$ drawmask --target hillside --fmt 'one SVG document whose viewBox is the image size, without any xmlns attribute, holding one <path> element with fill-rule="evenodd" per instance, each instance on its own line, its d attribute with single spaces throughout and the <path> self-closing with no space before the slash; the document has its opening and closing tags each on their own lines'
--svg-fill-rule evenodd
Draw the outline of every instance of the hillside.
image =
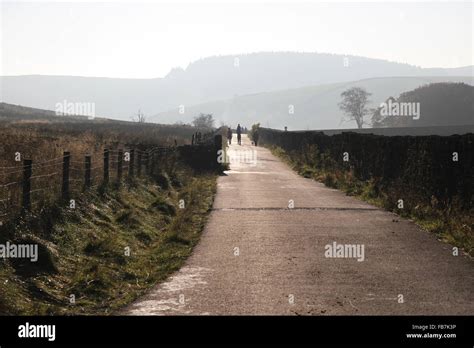
<svg viewBox="0 0 474 348">
<path fill-rule="evenodd" d="M 59 116 L 53 111 L 11 104 L 0 102 L 0 121 L 5 122 L 22 122 L 27 121 L 46 122 L 62 122 L 66 120 L 69 122 L 77 122 L 92 121 L 86 116 L 75 115 Z M 110 121 L 103 118 L 96 118 L 93 122 L 99 122 Z"/>
<path fill-rule="evenodd" d="M 398 96 L 402 93 L 430 83 L 441 82 L 462 82 L 473 85 L 474 78 L 466 76 L 462 77 L 436 77 L 389 77 L 368 79 L 343 83 L 330 84 L 291 89 L 281 91 L 248 95 L 188 107 L 183 115 L 179 113 L 177 108 L 157 115 L 148 120 L 155 122 L 166 123 L 178 120 L 189 123 L 193 116 L 201 112 L 206 113 L 213 113 L 216 119 L 227 124 L 233 124 L 239 122 L 249 127 L 254 123 L 260 122 L 263 126 L 282 129 L 286 125 L 290 130 L 305 129 L 327 129 L 352 128 L 356 125 L 348 122 L 341 123 L 342 114 L 338 107 L 341 92 L 348 88 L 355 86 L 363 87 L 372 94 L 370 99 L 372 108 L 377 107 L 390 96 Z M 294 114 L 289 114 L 288 105 L 294 105 Z M 452 124 L 460 124 L 458 121 Z"/>
<path fill-rule="evenodd" d="M 393 100 L 400 105 L 404 103 L 407 105 L 415 103 L 419 103 L 419 117 L 392 116 L 385 116 L 381 115 L 381 108 L 378 108 L 373 118 L 377 121 L 375 126 L 388 127 L 438 126 L 453 125 L 463 125 L 474 124 L 474 87 L 463 83 L 438 83 L 419 87 L 413 90 L 402 93 L 399 98 Z"/>
<path fill-rule="evenodd" d="M 0 101 L 45 109 L 54 110 L 56 104 L 65 101 L 94 103 L 97 116 L 128 120 L 140 108 L 146 115 L 150 115 L 176 108 L 180 105 L 189 106 L 243 95 L 299 88 L 303 87 L 352 81 L 370 78 L 390 76 L 472 76 L 472 67 L 449 69 L 425 69 L 410 65 L 363 57 L 347 56 L 347 67 L 344 63 L 344 55 L 313 53 L 279 52 L 266 52 L 243 55 L 232 55 L 209 57 L 191 63 L 186 69 L 176 68 L 163 78 L 145 79 L 131 79 L 64 76 L 8 76 L 0 77 Z M 170 120 L 173 124 L 177 119 Z"/>
<path fill-rule="evenodd" d="M 32 108 L 4 103 L 0 103 L 0 137 L 3 141 L 0 150 L 0 154 L 18 151 L 25 145 L 24 151 L 30 154 L 30 151 L 39 151 L 35 156 L 46 156 L 50 151 L 55 152 L 59 146 L 66 146 L 72 138 L 83 136 L 85 138 L 77 143 L 84 143 L 86 138 L 93 136 L 103 140 L 107 138 L 112 143 L 122 142 L 127 143 L 158 143 L 164 146 L 169 146 L 175 144 L 186 144 L 190 142 L 193 134 L 197 132 L 207 133 L 210 129 L 184 125 L 147 123 L 116 120 L 96 117 L 91 119 L 86 116 L 73 115 L 57 116 L 54 111 Z M 27 141 L 24 145 L 22 140 L 26 134 L 30 141 L 37 136 L 38 140 L 32 148 Z M 6 158 L 0 158 L 0 166 L 10 166 Z M 48 146 L 52 138 L 61 142 L 53 146 Z M 16 151 L 8 148 L 12 143 Z M 61 156 L 57 152 L 50 156 Z M 14 141 L 9 143 L 9 141 L 15 137 Z"/>
</svg>

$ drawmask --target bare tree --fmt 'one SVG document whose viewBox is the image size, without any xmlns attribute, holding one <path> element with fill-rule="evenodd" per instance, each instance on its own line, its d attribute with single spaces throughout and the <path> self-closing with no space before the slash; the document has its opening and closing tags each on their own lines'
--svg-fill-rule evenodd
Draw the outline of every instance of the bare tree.
<svg viewBox="0 0 474 348">
<path fill-rule="evenodd" d="M 144 114 L 140 112 L 142 111 L 139 109 L 137 114 L 132 116 L 132 120 L 135 122 L 140 123 L 144 123 L 146 122 L 146 118 Z"/>
<path fill-rule="evenodd" d="M 352 120 L 356 121 L 358 127 L 360 130 L 365 123 L 364 118 L 370 111 L 367 107 L 369 100 L 368 98 L 371 94 L 364 89 L 359 87 L 353 87 L 341 93 L 342 101 L 338 104 L 340 109 L 348 116 L 348 120 Z"/>
</svg>

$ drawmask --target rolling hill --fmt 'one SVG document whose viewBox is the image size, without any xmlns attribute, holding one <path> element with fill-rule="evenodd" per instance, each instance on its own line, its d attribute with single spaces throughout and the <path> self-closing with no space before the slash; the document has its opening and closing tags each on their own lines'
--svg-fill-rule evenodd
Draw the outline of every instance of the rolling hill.
<svg viewBox="0 0 474 348">
<path fill-rule="evenodd" d="M 392 77 L 374 78 L 348 82 L 305 87 L 274 92 L 262 93 L 240 96 L 229 99 L 196 105 L 186 108 L 184 114 L 180 114 L 178 108 L 149 117 L 150 122 L 168 123 L 177 120 L 188 122 L 196 115 L 200 113 L 212 113 L 216 119 L 223 123 L 233 125 L 238 122 L 249 127 L 254 123 L 260 122 L 262 126 L 281 129 L 287 126 L 290 130 L 354 128 L 355 124 L 345 122 L 341 124 L 342 114 L 338 107 L 341 92 L 348 88 L 355 86 L 363 87 L 372 94 L 370 98 L 372 108 L 377 107 L 390 96 L 397 97 L 402 93 L 430 83 L 443 82 L 463 82 L 470 85 L 474 85 L 474 78 L 467 76 L 461 77 Z M 289 114 L 289 105 L 294 105 L 294 114 Z"/>
<path fill-rule="evenodd" d="M 242 55 L 233 55 L 209 57 L 191 63 L 186 69 L 176 68 L 163 78 L 143 79 L 126 79 L 114 78 L 34 75 L 26 76 L 8 76 L 0 77 L 0 101 L 54 111 L 56 104 L 64 101 L 94 103 L 97 116 L 127 120 L 140 109 L 148 116 L 176 108 L 180 105 L 189 106 L 233 98 L 237 99 L 241 96 L 271 92 L 284 93 L 279 91 L 321 85 L 334 84 L 370 78 L 393 76 L 472 76 L 472 67 L 449 69 L 425 69 L 416 66 L 363 57 L 316 53 L 280 52 L 265 52 Z M 304 122 L 297 121 L 294 126 L 303 127 L 312 125 Z M 275 125 L 284 125 L 285 119 L 275 121 Z M 168 120 L 173 123 L 183 117 Z M 259 108 L 254 112 L 262 112 Z"/>
</svg>

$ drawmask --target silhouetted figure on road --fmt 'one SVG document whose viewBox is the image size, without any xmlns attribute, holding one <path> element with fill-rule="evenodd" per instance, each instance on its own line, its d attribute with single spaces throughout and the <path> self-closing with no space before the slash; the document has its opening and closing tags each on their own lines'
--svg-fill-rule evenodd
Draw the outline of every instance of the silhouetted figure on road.
<svg viewBox="0 0 474 348">
<path fill-rule="evenodd" d="M 241 145 L 241 137 L 242 129 L 240 125 L 241 124 L 238 124 L 237 129 L 237 136 L 238 144 Z"/>
<path fill-rule="evenodd" d="M 231 127 L 228 127 L 227 136 L 228 141 L 229 145 L 231 145 L 232 137 L 233 136 Z"/>
<path fill-rule="evenodd" d="M 256 129 L 253 134 L 253 139 L 255 147 L 256 146 L 258 146 L 259 133 L 258 129 Z"/>
</svg>

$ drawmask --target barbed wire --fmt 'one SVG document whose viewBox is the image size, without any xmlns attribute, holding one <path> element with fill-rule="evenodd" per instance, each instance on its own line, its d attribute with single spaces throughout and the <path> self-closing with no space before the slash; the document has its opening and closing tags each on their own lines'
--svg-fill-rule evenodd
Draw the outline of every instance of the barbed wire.
<svg viewBox="0 0 474 348">
<path fill-rule="evenodd" d="M 100 150 L 84 153 L 72 153 L 36 162 L 32 160 L 31 164 L 26 165 L 23 161 L 14 166 L 0 166 L 0 181 L 11 176 L 21 177 L 21 173 L 29 175 L 21 179 L 0 184 L 0 189 L 9 197 L 0 199 L 0 210 L 10 210 L 0 216 L 9 216 L 16 213 L 16 208 L 22 208 L 24 203 L 16 204 L 21 202 L 21 192 L 12 187 L 21 185 L 28 181 L 38 180 L 34 186 L 41 186 L 30 190 L 29 194 L 35 197 L 28 203 L 35 207 L 42 204 L 45 200 L 38 196 L 44 192 L 50 191 L 55 195 L 61 191 L 61 181 L 51 180 L 49 182 L 45 179 L 62 176 L 61 165 L 64 165 L 66 157 L 69 165 L 66 167 L 73 177 L 67 177 L 67 181 L 71 184 L 68 192 L 81 193 L 81 183 L 85 185 L 85 179 L 84 174 L 90 171 L 91 188 L 95 189 L 104 184 L 103 168 L 104 153 L 109 155 L 109 181 L 123 180 L 135 176 L 140 172 L 145 175 L 149 172 L 142 167 L 159 167 L 152 162 L 156 155 L 166 155 L 174 153 L 178 148 L 174 145 L 168 146 L 151 146 L 145 149 L 141 149 L 128 146 L 121 149 L 110 149 L 106 152 Z M 81 155 L 90 156 L 90 162 L 80 158 Z M 119 163 L 121 163 L 122 175 L 118 177 Z M 133 165 L 136 175 L 129 175 Z M 50 200 L 52 195 L 44 195 L 46 201 Z M 91 168 L 86 168 L 86 163 L 91 163 Z M 134 158 L 133 163 L 131 161 L 132 153 Z"/>
<path fill-rule="evenodd" d="M 63 159 L 65 157 L 63 156 L 59 157 L 58 157 L 51 159 L 39 162 L 35 162 L 35 163 L 31 165 L 40 165 L 45 163 L 49 163 L 53 161 L 55 161 L 59 159 Z M 6 169 L 21 168 L 24 166 L 22 165 L 18 166 L 4 167 L 0 167 L 0 169 Z"/>
<path fill-rule="evenodd" d="M 22 182 L 11 182 L 6 184 L 0 185 L 0 187 L 8 187 L 15 184 L 19 184 Z"/>
<path fill-rule="evenodd" d="M 24 169 L 21 170 L 12 172 L 4 173 L 0 173 L 0 175 L 1 175 L 5 176 L 14 174 L 19 173 L 23 173 L 24 171 Z"/>
<path fill-rule="evenodd" d="M 46 187 L 44 188 L 40 188 L 29 191 L 30 193 L 30 194 L 40 191 L 44 191 L 49 190 L 52 188 L 50 187 Z"/>
<path fill-rule="evenodd" d="M 31 176 L 30 179 L 35 179 L 44 177 L 48 177 L 60 174 L 59 172 L 56 172 L 54 173 L 41 175 Z"/>
</svg>

